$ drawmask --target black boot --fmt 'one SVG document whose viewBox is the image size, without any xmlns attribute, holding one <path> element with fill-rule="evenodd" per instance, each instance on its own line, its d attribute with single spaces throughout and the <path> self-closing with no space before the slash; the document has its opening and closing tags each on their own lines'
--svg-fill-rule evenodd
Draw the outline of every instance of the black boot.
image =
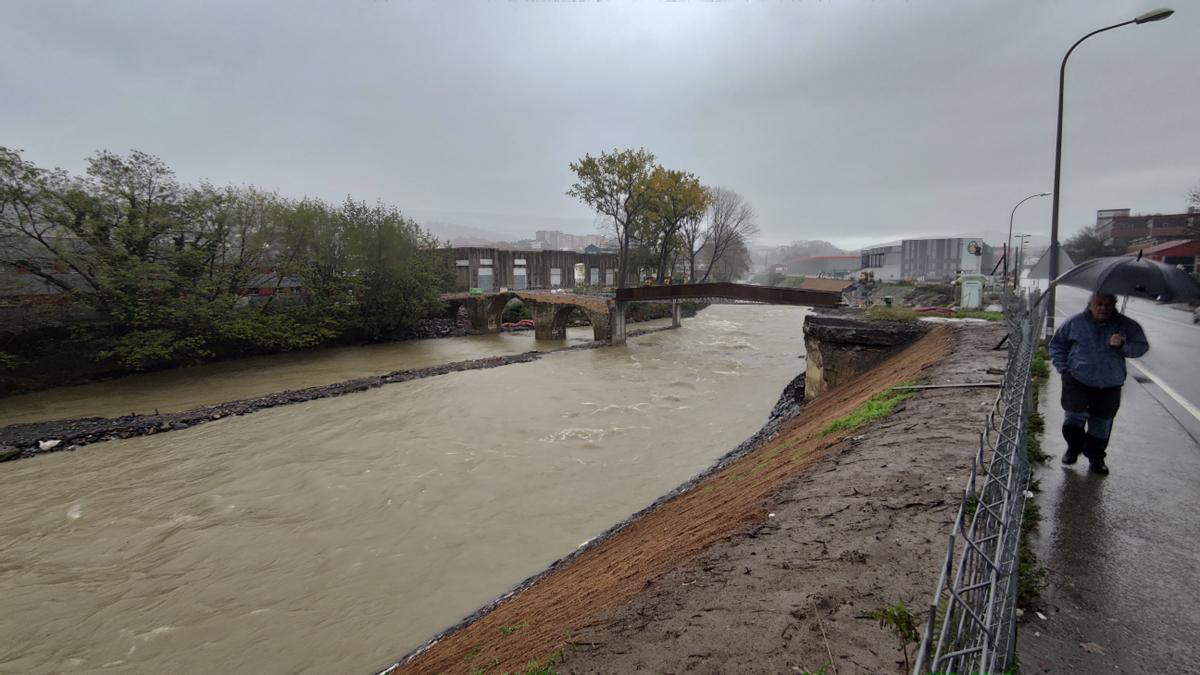
<svg viewBox="0 0 1200 675">
<path fill-rule="evenodd" d="M 1088 435 L 1083 427 L 1064 424 L 1062 428 L 1062 434 L 1067 443 L 1067 449 L 1061 459 L 1062 464 L 1067 465 L 1075 464 L 1079 455 L 1086 452 Z"/>
<path fill-rule="evenodd" d="M 1088 458 L 1090 465 L 1090 472 L 1102 475 L 1107 475 L 1109 470 L 1105 463 L 1106 449 L 1109 442 L 1109 438 L 1100 438 L 1086 433 L 1086 443 L 1084 453 Z"/>
</svg>

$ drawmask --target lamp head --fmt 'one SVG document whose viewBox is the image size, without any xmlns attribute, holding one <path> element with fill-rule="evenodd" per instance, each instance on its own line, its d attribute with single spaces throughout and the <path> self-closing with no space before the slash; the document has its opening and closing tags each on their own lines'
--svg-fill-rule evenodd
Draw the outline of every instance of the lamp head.
<svg viewBox="0 0 1200 675">
<path fill-rule="evenodd" d="M 1040 193 L 1036 196 L 1050 196 L 1054 193 L 1050 192 L 1042 192 L 1044 193 Z"/>
<path fill-rule="evenodd" d="M 1174 10 L 1166 8 L 1161 8 L 1147 12 L 1135 18 L 1133 23 L 1140 24 L 1163 20 L 1171 16 L 1174 12 Z"/>
</svg>

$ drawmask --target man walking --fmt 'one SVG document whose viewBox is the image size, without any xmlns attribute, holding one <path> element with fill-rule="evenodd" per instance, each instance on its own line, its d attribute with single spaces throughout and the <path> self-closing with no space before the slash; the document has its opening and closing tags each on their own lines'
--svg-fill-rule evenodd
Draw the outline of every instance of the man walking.
<svg viewBox="0 0 1200 675">
<path fill-rule="evenodd" d="M 1142 357 L 1150 348 L 1140 324 L 1116 311 L 1116 299 L 1114 295 L 1096 293 L 1092 295 L 1085 311 L 1071 317 L 1061 324 L 1050 343 L 1051 360 L 1062 380 L 1061 404 L 1064 410 L 1063 435 L 1068 447 L 1061 460 L 1066 465 L 1074 464 L 1081 453 L 1088 458 L 1091 472 L 1103 475 L 1108 474 L 1105 457 L 1113 420 L 1120 404 L 1121 389 L 1126 377 L 1125 359 Z"/>
</svg>

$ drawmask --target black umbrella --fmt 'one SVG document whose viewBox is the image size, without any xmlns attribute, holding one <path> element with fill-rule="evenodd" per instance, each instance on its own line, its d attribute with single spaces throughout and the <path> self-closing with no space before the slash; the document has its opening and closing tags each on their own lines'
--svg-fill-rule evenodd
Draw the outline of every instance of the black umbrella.
<svg viewBox="0 0 1200 675">
<path fill-rule="evenodd" d="M 1185 272 L 1173 266 L 1142 258 L 1140 251 L 1137 256 L 1124 256 L 1097 258 L 1077 265 L 1059 276 L 1053 283 L 1081 288 L 1097 293 L 1116 295 L 1128 295 L 1166 302 L 1186 302 L 1200 299 L 1200 282 Z"/>
</svg>

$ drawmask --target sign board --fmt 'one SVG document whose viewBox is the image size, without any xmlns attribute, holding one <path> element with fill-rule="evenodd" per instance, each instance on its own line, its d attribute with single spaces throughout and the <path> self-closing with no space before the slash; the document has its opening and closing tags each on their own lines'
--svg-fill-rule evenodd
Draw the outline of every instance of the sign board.
<svg viewBox="0 0 1200 675">
<path fill-rule="evenodd" d="M 965 238 L 961 240 L 961 247 L 959 257 L 959 272 L 964 275 L 969 274 L 981 274 L 982 252 L 982 247 L 981 240 L 977 239 L 967 239 Z"/>
</svg>

